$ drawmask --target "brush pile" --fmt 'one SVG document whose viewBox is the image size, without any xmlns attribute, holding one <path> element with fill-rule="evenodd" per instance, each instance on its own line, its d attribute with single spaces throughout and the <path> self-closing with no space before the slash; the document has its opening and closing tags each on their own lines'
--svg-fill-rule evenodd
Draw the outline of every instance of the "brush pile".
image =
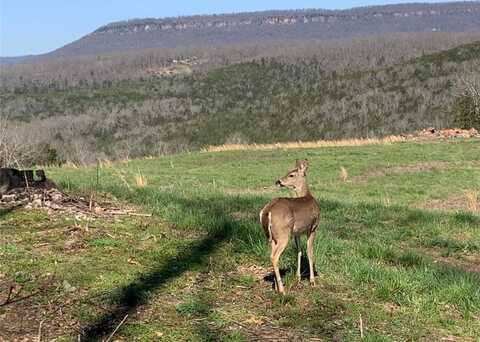
<svg viewBox="0 0 480 342">
<path fill-rule="evenodd" d="M 445 139 L 453 138 L 471 138 L 480 137 L 479 132 L 475 128 L 465 129 L 453 128 L 437 129 L 430 127 L 416 132 L 414 136 L 423 139 L 447 138 Z"/>
<path fill-rule="evenodd" d="M 93 201 L 93 197 L 88 200 L 81 197 L 73 197 L 66 194 L 59 190 L 55 183 L 47 179 L 43 170 L 20 170 L 8 168 L 0 168 L 0 209 L 7 210 L 12 210 L 17 208 L 34 209 L 46 209 L 50 214 L 55 211 L 59 211 L 74 214 L 76 217 L 89 216 L 101 214 L 106 211 Z"/>
<path fill-rule="evenodd" d="M 152 216 L 149 214 L 137 213 L 136 208 L 130 207 L 123 204 L 119 206 L 118 201 L 108 202 L 102 201 L 101 204 L 95 200 L 94 194 L 87 198 L 79 196 L 74 196 L 66 194 L 59 189 L 55 183 L 45 177 L 42 181 L 25 182 L 11 187 L 6 191 L 0 192 L 0 210 L 8 211 L 20 208 L 27 209 L 39 209 L 46 210 L 48 214 L 61 213 L 72 215 L 77 219 L 90 219 L 102 217 L 113 217 L 118 215 L 139 216 Z"/>
<path fill-rule="evenodd" d="M 9 210 L 18 208 L 33 209 L 45 209 L 50 213 L 57 211 L 71 213 L 77 215 L 84 216 L 102 212 L 104 210 L 94 203 L 81 197 L 72 197 L 65 194 L 56 187 L 54 183 L 47 181 L 44 183 L 26 187 L 15 187 L 0 195 L 0 209 Z"/>
</svg>

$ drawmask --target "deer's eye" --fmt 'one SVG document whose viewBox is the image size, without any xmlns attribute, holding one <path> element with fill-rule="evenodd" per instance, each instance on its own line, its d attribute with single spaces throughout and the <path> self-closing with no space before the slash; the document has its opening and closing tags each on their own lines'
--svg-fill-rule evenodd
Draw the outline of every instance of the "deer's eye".
<svg viewBox="0 0 480 342">
<path fill-rule="evenodd" d="M 292 174 L 290 174 L 289 177 L 294 177 L 294 175 Z"/>
</svg>

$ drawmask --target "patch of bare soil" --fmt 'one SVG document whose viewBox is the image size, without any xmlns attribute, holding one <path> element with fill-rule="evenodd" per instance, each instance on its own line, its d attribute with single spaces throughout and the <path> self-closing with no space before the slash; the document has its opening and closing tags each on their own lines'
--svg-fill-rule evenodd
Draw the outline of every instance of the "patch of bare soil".
<svg viewBox="0 0 480 342">
<path fill-rule="evenodd" d="M 66 292 L 58 294 L 55 296 L 50 296 L 48 301 L 38 299 L 41 295 L 49 292 L 54 293 L 59 293 L 57 292 L 52 279 L 45 279 L 35 290 L 29 290 L 17 283 L 0 278 L 0 341 L 35 341 L 48 340 L 53 337 L 61 335 L 67 331 L 75 331 L 79 329 L 75 319 L 68 314 L 68 308 L 72 303 L 73 299 Z"/>
<path fill-rule="evenodd" d="M 382 168 L 369 169 L 360 175 L 351 177 L 351 181 L 358 182 L 367 181 L 372 178 L 383 177 L 390 175 L 394 175 L 406 173 L 429 172 L 437 171 L 442 170 L 446 170 L 454 168 L 454 164 L 449 162 L 435 161 L 425 162 L 408 165 L 399 165 L 389 166 Z"/>
<path fill-rule="evenodd" d="M 424 248 L 418 251 L 432 258 L 436 264 L 445 266 L 462 270 L 466 272 L 479 273 L 480 275 L 480 255 L 477 254 L 463 253 L 459 256 L 460 255 L 452 256 L 448 256 L 442 255 L 441 250 L 437 249 L 428 249 Z"/>
<path fill-rule="evenodd" d="M 469 211 L 470 209 L 468 201 L 465 195 L 461 194 L 462 195 L 453 195 L 445 199 L 427 199 L 421 202 L 412 204 L 412 208 L 428 210 L 445 211 L 450 212 L 465 211 Z"/>
<path fill-rule="evenodd" d="M 271 273 L 271 268 L 268 268 L 253 264 L 249 265 L 240 265 L 234 273 L 238 275 L 247 276 L 251 276 L 255 279 L 257 280 L 261 280 L 263 279 Z"/>
<path fill-rule="evenodd" d="M 372 178 L 383 177 L 391 175 L 395 175 L 407 173 L 412 173 L 431 172 L 455 169 L 459 167 L 472 166 L 480 166 L 480 161 L 465 161 L 460 163 L 456 162 L 436 161 L 430 161 L 428 162 L 422 162 L 414 164 L 402 165 L 394 165 L 381 168 L 379 167 L 373 169 L 369 169 L 360 175 L 351 177 L 351 181 L 358 182 L 362 182 L 367 181 Z"/>
</svg>

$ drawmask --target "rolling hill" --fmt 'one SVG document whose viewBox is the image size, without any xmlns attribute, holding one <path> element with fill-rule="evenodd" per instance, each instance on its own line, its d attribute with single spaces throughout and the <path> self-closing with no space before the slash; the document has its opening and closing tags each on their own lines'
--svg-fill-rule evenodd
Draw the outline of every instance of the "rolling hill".
<svg viewBox="0 0 480 342">
<path fill-rule="evenodd" d="M 406 133 L 429 126 L 442 127 L 451 125 L 453 121 L 451 111 L 456 92 L 455 84 L 461 77 L 478 71 L 480 59 L 480 43 L 476 42 L 390 66 L 345 72 L 325 71 L 316 59 L 293 64 L 271 59 L 263 59 L 234 64 L 212 70 L 168 77 L 155 77 L 60 89 L 53 87 L 27 87 L 1 91 L 0 98 L 3 104 L 0 113 L 16 120 L 29 138 L 37 136 L 36 146 L 46 144 L 60 160 L 92 161 L 96 158 L 117 158 L 177 152 L 223 143 L 266 143 L 279 141 L 323 139 L 375 136 Z"/>
<path fill-rule="evenodd" d="M 310 10 L 278 11 L 157 19 L 137 19 L 105 25 L 81 39 L 35 60 L 26 57 L 21 64 L 3 65 L 0 75 L 0 118 L 7 122 L 8 140 L 14 141 L 26 163 L 72 162 L 87 163 L 100 159 L 116 159 L 197 150 L 207 145 L 230 143 L 270 143 L 279 141 L 354 138 L 407 133 L 430 126 L 440 128 L 454 124 L 454 101 L 460 90 L 462 80 L 478 74 L 480 53 L 480 4 L 476 2 L 455 2 L 451 3 L 376 6 L 339 11 Z"/>
</svg>

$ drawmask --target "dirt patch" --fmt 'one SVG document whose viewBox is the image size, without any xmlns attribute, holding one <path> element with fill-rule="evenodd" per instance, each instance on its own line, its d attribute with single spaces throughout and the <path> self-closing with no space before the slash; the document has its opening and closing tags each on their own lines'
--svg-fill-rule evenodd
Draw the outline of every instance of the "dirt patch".
<svg viewBox="0 0 480 342">
<path fill-rule="evenodd" d="M 260 281 L 264 279 L 270 272 L 271 274 L 271 269 L 257 265 L 252 264 L 254 265 L 240 265 L 237 269 L 235 273 L 242 276 L 251 276 L 255 279 Z"/>
<path fill-rule="evenodd" d="M 457 194 L 449 197 L 445 199 L 427 199 L 418 203 L 414 203 L 411 207 L 417 209 L 430 210 L 452 212 L 456 212 L 460 211 L 471 212 L 469 202 L 465 194 Z"/>
<path fill-rule="evenodd" d="M 74 319 L 67 313 L 73 299 L 67 294 L 60 293 L 56 296 L 50 296 L 48 301 L 38 300 L 47 293 L 51 293 L 56 292 L 56 288 L 52 279 L 45 279 L 35 290 L 27 290 L 24 286 L 14 282 L 0 279 L 0 341 L 25 341 L 48 340 L 65 332 L 78 330 L 78 325 Z"/>
<path fill-rule="evenodd" d="M 467 167 L 476 166 L 480 167 L 480 161 L 457 162 L 435 161 L 430 161 L 428 162 L 422 162 L 414 164 L 404 165 L 394 165 L 381 168 L 379 167 L 367 170 L 360 175 L 351 177 L 350 180 L 354 182 L 365 182 L 372 178 L 383 177 L 408 173 L 413 173 L 432 172 L 439 171 L 456 169 L 459 167 Z"/>
<path fill-rule="evenodd" d="M 448 256 L 442 255 L 442 251 L 438 249 L 429 249 L 423 248 L 418 251 L 430 257 L 434 260 L 434 263 L 445 266 L 462 270 L 466 272 L 476 273 L 480 274 L 480 255 L 476 254 L 467 253 L 463 253 L 459 256 Z"/>
<path fill-rule="evenodd" d="M 454 168 L 455 164 L 448 162 L 434 161 L 426 162 L 408 165 L 399 165 L 389 166 L 381 168 L 369 169 L 360 175 L 351 177 L 351 181 L 358 182 L 367 181 L 372 178 L 384 177 L 390 175 L 394 175 L 407 173 L 430 172 L 450 169 Z"/>
<path fill-rule="evenodd" d="M 324 339 L 316 338 L 308 331 L 304 331 L 293 329 L 286 329 L 270 323 L 264 323 L 261 318 L 253 316 L 242 322 L 231 322 L 230 330 L 236 330 L 239 328 L 247 337 L 248 341 L 303 341 L 307 340 L 312 341 L 321 341 Z"/>
</svg>

